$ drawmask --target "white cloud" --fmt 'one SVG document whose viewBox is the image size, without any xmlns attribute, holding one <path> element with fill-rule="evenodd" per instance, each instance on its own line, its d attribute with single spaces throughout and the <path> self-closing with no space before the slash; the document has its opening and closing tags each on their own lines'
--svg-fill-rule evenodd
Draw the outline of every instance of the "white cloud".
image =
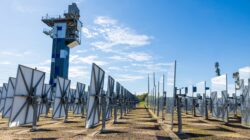
<svg viewBox="0 0 250 140">
<path fill-rule="evenodd" d="M 141 61 L 139 62 L 144 61 L 148 61 L 152 59 L 152 56 L 148 55 L 150 54 L 144 53 L 134 53 L 136 52 L 128 54 L 128 58 L 136 61 Z"/>
<path fill-rule="evenodd" d="M 118 55 L 114 55 L 108 58 L 110 58 L 110 59 L 118 61 L 128 61 L 129 59 L 123 56 Z"/>
<path fill-rule="evenodd" d="M 0 61 L 0 65 L 7 65 L 12 64 L 10 61 Z"/>
<path fill-rule="evenodd" d="M 135 69 L 134 71 L 142 74 L 146 74 L 154 72 L 166 72 L 169 65 L 168 63 L 155 63 L 149 62 L 151 63 L 132 63 L 131 65 L 136 68 Z"/>
<path fill-rule="evenodd" d="M 70 63 L 77 64 L 83 63 L 91 65 L 92 63 L 96 63 L 96 64 L 101 66 L 106 65 L 109 63 L 104 61 L 98 60 L 99 59 L 97 55 L 90 55 L 85 57 L 81 57 L 78 55 L 71 55 L 70 58 Z"/>
<path fill-rule="evenodd" d="M 71 78 L 84 77 L 88 76 L 87 68 L 86 67 L 78 66 L 72 66 L 70 67 L 69 68 L 69 77 Z"/>
<path fill-rule="evenodd" d="M 118 21 L 109 17 L 99 16 L 94 20 L 94 24 L 96 24 L 91 27 L 87 28 L 86 27 L 81 30 L 86 38 L 94 38 L 98 40 L 91 43 L 90 44 L 94 47 L 102 51 L 106 52 L 110 52 L 115 47 L 135 47 L 144 46 L 150 44 L 151 39 L 152 38 L 148 36 L 143 34 L 139 34 L 137 33 L 132 29 L 128 27 L 125 27 L 118 23 Z"/>
<path fill-rule="evenodd" d="M 117 22 L 118 21 L 111 18 L 103 16 L 98 16 L 94 21 L 95 24 L 101 25 L 105 26 L 103 25 L 115 25 Z"/>
<path fill-rule="evenodd" d="M 37 69 L 44 72 L 48 75 L 50 74 L 50 67 L 48 66 L 38 66 Z"/>
<path fill-rule="evenodd" d="M 86 50 L 77 50 L 76 53 L 86 53 L 88 51 Z"/>
<path fill-rule="evenodd" d="M 122 68 L 114 66 L 112 66 L 107 69 L 114 71 L 112 70 L 117 71 L 123 70 L 122 69 Z"/>
<path fill-rule="evenodd" d="M 40 65 L 50 65 L 51 64 L 51 60 L 49 59 L 46 60 L 40 63 Z"/>
<path fill-rule="evenodd" d="M 111 42 L 97 41 L 96 42 L 92 42 L 91 45 L 92 46 L 96 47 L 95 48 L 100 50 L 104 52 L 113 52 L 112 48 L 115 44 Z"/>
<path fill-rule="evenodd" d="M 21 53 L 20 52 L 8 51 L 2 51 L 1 50 L 0 55 L 11 56 L 20 57 L 25 56 L 31 54 L 31 52 L 29 51 L 25 51 Z"/>
<path fill-rule="evenodd" d="M 86 0 L 75 0 L 75 3 L 78 4 L 82 3 L 82 2 Z"/>
<path fill-rule="evenodd" d="M 117 78 L 118 81 L 128 81 L 126 82 L 130 81 L 133 81 L 143 79 L 146 77 L 138 75 L 133 75 L 125 74 L 123 75 L 118 75 Z"/>
<path fill-rule="evenodd" d="M 39 9 L 38 7 L 34 7 L 34 3 L 33 5 L 29 4 L 32 2 L 28 1 L 30 2 L 27 1 L 25 2 L 23 1 L 21 2 L 17 0 L 13 0 L 11 4 L 11 8 L 21 13 L 31 14 L 40 10 L 37 9 Z"/>
<path fill-rule="evenodd" d="M 115 55 L 109 57 L 109 59 L 110 59 L 118 61 L 126 61 L 130 62 L 132 61 L 143 62 L 152 60 L 153 57 L 150 55 L 146 53 L 142 52 L 136 52 L 126 53 L 118 52 L 120 53 L 116 53 Z"/>
<path fill-rule="evenodd" d="M 92 38 L 98 35 L 98 32 L 90 31 L 88 28 L 84 27 L 82 29 L 83 35 L 87 38 Z"/>
</svg>

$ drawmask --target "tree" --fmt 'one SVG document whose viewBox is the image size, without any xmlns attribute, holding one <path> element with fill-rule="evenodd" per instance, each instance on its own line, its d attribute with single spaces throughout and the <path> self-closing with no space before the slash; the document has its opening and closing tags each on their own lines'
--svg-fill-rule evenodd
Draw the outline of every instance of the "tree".
<svg viewBox="0 0 250 140">
<path fill-rule="evenodd" d="M 219 62 L 215 62 L 215 70 L 216 76 L 220 76 L 221 74 L 220 73 Z"/>
<path fill-rule="evenodd" d="M 137 97 L 141 102 L 146 100 L 144 99 L 147 97 L 148 93 L 144 93 L 140 95 L 137 95 Z"/>
</svg>

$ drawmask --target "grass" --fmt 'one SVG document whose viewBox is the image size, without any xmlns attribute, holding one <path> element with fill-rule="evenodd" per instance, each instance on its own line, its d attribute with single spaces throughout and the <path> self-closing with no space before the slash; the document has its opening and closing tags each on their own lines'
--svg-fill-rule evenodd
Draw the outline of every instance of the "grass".
<svg viewBox="0 0 250 140">
<path fill-rule="evenodd" d="M 145 101 L 141 101 L 138 105 L 140 107 L 144 107 L 145 103 Z"/>
</svg>

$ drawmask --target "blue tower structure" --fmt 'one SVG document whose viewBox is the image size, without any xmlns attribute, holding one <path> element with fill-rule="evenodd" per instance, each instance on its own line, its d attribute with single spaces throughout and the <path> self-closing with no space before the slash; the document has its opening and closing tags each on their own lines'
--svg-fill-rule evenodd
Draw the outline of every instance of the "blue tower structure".
<svg viewBox="0 0 250 140">
<path fill-rule="evenodd" d="M 50 82 L 48 82 L 52 85 L 55 85 L 55 79 L 59 76 L 64 78 L 68 78 L 69 60 L 70 48 L 72 48 L 76 46 L 81 44 L 81 30 L 82 24 L 80 20 L 79 21 L 80 15 L 80 11 L 75 3 L 72 3 L 72 4 L 68 6 L 68 12 L 63 14 L 56 17 L 52 17 L 48 16 L 48 14 L 44 17 L 42 18 L 42 22 L 44 22 L 48 27 L 49 25 L 50 29 L 44 29 L 44 33 L 49 36 L 53 39 L 52 50 L 51 66 L 50 75 Z"/>
</svg>

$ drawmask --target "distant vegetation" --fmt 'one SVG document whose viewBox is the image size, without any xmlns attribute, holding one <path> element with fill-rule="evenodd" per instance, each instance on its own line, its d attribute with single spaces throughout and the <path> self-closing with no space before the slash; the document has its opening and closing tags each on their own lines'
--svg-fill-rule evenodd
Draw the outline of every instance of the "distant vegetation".
<svg viewBox="0 0 250 140">
<path fill-rule="evenodd" d="M 140 95 L 137 95 L 137 98 L 141 101 L 139 102 L 144 102 L 146 97 L 147 97 L 148 93 L 144 93 Z"/>
</svg>

